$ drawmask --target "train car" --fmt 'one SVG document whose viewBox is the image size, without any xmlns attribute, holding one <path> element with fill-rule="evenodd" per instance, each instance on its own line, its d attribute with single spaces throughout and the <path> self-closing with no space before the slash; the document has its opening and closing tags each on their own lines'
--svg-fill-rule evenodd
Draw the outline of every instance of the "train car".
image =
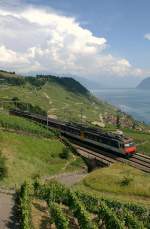
<svg viewBox="0 0 150 229">
<path fill-rule="evenodd" d="M 116 133 L 106 132 L 105 132 L 101 129 L 92 128 L 77 124 L 78 133 L 73 131 L 76 125 L 68 123 L 67 125 L 72 129 L 72 134 L 77 135 L 78 135 L 78 139 L 87 143 L 109 151 L 118 153 L 125 156 L 131 156 L 136 153 L 136 146 L 132 138 L 122 135 Z"/>
<path fill-rule="evenodd" d="M 126 156 L 131 156 L 136 153 L 136 146 L 132 138 L 124 136 L 120 136 L 113 133 L 96 133 L 86 132 L 85 130 L 85 138 L 90 139 L 91 144 L 93 141 L 96 142 L 96 145 L 101 147 L 112 151 L 115 152 L 119 153 Z"/>
<path fill-rule="evenodd" d="M 93 128 L 85 126 L 85 125 L 67 122 L 61 122 L 61 121 L 35 114 L 32 114 L 28 112 L 17 110 L 10 110 L 10 113 L 16 115 L 25 117 L 43 124 L 54 128 L 58 130 L 64 135 L 84 142 L 84 143 L 102 148 L 106 150 L 111 150 L 109 151 L 114 152 L 127 156 L 131 156 L 136 153 L 136 146 L 132 138 L 131 138 L 121 135 L 115 133 L 105 132 L 101 129 Z"/>
</svg>

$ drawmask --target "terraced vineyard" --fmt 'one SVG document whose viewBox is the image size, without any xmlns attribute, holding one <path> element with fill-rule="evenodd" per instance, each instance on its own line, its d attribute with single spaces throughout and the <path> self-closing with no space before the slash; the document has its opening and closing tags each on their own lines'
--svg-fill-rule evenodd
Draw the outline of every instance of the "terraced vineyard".
<svg viewBox="0 0 150 229">
<path fill-rule="evenodd" d="M 54 181 L 49 182 L 51 183 L 44 184 L 40 183 L 38 179 L 35 179 L 33 183 L 24 183 L 21 188 L 19 195 L 20 195 L 21 219 L 22 228 L 27 229 L 34 227 L 34 219 L 35 215 L 33 213 L 33 202 L 39 201 L 45 202 L 46 214 L 43 218 L 45 219 L 45 229 L 47 224 L 51 229 L 52 225 L 59 229 L 76 228 L 86 229 L 107 228 L 114 228 L 118 229 L 127 228 L 133 228 L 140 229 L 149 228 L 150 222 L 150 209 L 145 208 L 134 204 L 124 204 L 120 202 L 115 201 L 111 201 L 103 198 L 98 198 L 90 194 L 86 194 L 82 192 L 77 192 L 73 191 Z M 42 207 L 38 206 L 38 208 L 42 210 Z"/>
<path fill-rule="evenodd" d="M 7 113 L 0 113 L 0 128 L 6 129 L 9 130 L 21 131 L 25 133 L 41 136 L 46 137 L 54 137 L 56 133 L 52 132 L 53 131 L 48 130 L 43 126 L 39 124 L 26 120 L 26 119 L 14 116 L 11 116 Z"/>
<path fill-rule="evenodd" d="M 23 105 L 24 103 L 30 105 L 28 108 L 37 108 L 47 112 L 51 116 L 66 120 L 74 120 L 78 121 L 81 120 L 81 109 L 84 105 L 83 119 L 90 122 L 95 120 L 99 120 L 99 114 L 106 112 L 110 112 L 114 114 L 116 113 L 116 109 L 112 106 L 104 102 L 99 100 L 95 97 L 84 87 L 80 83 L 75 80 L 71 78 L 61 78 L 54 76 L 21 77 L 14 75 L 7 74 L 1 71 L 0 76 L 0 88 L 1 86 L 0 95 L 0 99 L 3 103 L 0 103 L 0 107 L 6 108 L 10 108 L 13 104 L 14 98 Z M 5 103 L 5 100 L 11 100 L 12 104 Z"/>
</svg>

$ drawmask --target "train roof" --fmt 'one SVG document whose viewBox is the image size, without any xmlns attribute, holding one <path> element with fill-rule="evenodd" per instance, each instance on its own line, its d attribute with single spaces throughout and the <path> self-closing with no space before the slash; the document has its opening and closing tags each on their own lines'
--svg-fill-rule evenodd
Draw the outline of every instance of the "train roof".
<svg viewBox="0 0 150 229">
<path fill-rule="evenodd" d="M 91 133 L 95 135 L 100 136 L 107 138 L 110 138 L 114 140 L 118 140 L 125 143 L 126 142 L 133 141 L 133 139 L 129 137 L 124 135 L 125 134 L 119 134 L 116 132 L 107 132 L 105 131 L 101 128 L 97 128 L 91 127 L 78 123 L 67 122 L 66 124 L 71 127 L 76 128 L 81 128 L 79 129 L 87 132 L 91 134 Z"/>
<path fill-rule="evenodd" d="M 119 134 L 116 132 L 107 132 L 105 131 L 101 128 L 96 128 L 85 125 L 80 123 L 68 122 L 62 122 L 62 121 L 51 118 L 48 117 L 48 121 L 51 122 L 53 122 L 59 125 L 65 125 L 78 130 L 86 132 L 90 134 L 96 135 L 99 136 L 106 138 L 111 138 L 109 139 L 116 141 L 114 140 L 120 141 L 124 143 L 127 143 L 133 141 L 133 139 L 123 135 L 124 134 Z M 22 113 L 24 113 L 24 115 L 28 115 L 28 116 L 40 118 L 42 120 L 47 120 L 47 117 L 38 114 L 34 114 L 27 112 L 29 111 L 22 111 L 15 109 L 10 109 L 11 112 Z"/>
</svg>

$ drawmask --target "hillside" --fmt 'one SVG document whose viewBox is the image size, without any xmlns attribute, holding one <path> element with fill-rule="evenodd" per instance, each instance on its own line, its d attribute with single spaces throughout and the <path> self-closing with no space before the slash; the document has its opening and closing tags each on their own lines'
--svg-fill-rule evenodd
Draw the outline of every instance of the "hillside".
<svg viewBox="0 0 150 229">
<path fill-rule="evenodd" d="M 79 82 L 72 78 L 51 76 L 39 75 L 35 77 L 28 77 L 18 76 L 14 73 L 9 73 L 1 71 L 0 74 L 0 93 L 1 109 L 6 108 L 17 106 L 20 108 L 33 112 L 45 114 L 48 113 L 49 117 L 72 121 L 87 122 L 91 124 L 93 122 L 101 126 L 108 125 L 116 125 L 117 115 L 118 110 L 114 107 L 98 99 L 94 96 L 83 86 Z M 135 124 L 133 118 L 128 115 L 120 112 L 120 122 L 123 127 L 131 127 Z"/>
<path fill-rule="evenodd" d="M 145 79 L 137 86 L 138 89 L 142 89 L 146 90 L 150 89 L 150 77 L 149 77 Z"/>
<path fill-rule="evenodd" d="M 24 183 L 21 187 L 20 193 L 21 199 L 21 221 L 25 228 L 46 228 L 69 229 L 79 228 L 86 229 L 99 229 L 97 228 L 124 229 L 124 228 L 131 229 L 138 228 L 140 229 L 149 228 L 149 208 L 145 207 L 132 203 L 124 203 L 119 201 L 111 200 L 105 197 L 96 196 L 91 193 L 79 190 L 75 191 L 64 186 L 54 181 L 48 183 L 44 183 L 37 179 L 30 183 Z"/>
<path fill-rule="evenodd" d="M 90 94 L 88 90 L 72 78 L 61 78 L 53 76 L 47 76 L 27 77 L 17 76 L 13 73 L 1 72 L 1 84 L 0 97 L 1 101 L 0 124 L 0 188 L 4 190 L 9 188 L 16 189 L 19 201 L 16 203 L 19 208 L 19 221 L 23 228 L 61 228 L 101 228 L 99 227 L 111 228 L 148 228 L 149 222 L 149 191 L 149 175 L 132 168 L 126 165 L 116 164 L 108 168 L 98 169 L 87 175 L 87 166 L 81 157 L 73 153 L 72 148 L 59 138 L 59 133 L 53 130 L 50 130 L 41 125 L 20 117 L 13 116 L 8 113 L 8 108 L 17 107 L 44 114 L 48 112 L 49 116 L 64 119 L 79 121 L 81 108 L 86 112 L 86 120 L 90 122 L 100 119 L 100 114 L 106 115 L 107 114 L 114 120 L 117 114 L 115 108 L 98 100 Z M 126 133 L 135 137 L 139 145 L 143 150 L 143 143 L 145 152 L 149 154 L 149 135 L 136 132 L 126 129 Z M 119 185 L 126 180 L 130 183 L 124 186 Z M 125 119 L 132 123 L 132 118 Z M 122 114 L 123 119 L 128 116 Z M 57 183 L 54 178 L 62 183 Z M 81 175 L 80 179 L 77 174 Z M 106 128 L 109 129 L 113 126 Z"/>
<path fill-rule="evenodd" d="M 113 164 L 107 168 L 97 169 L 92 172 L 85 177 L 81 183 L 75 186 L 76 189 L 82 190 L 86 192 L 92 192 L 92 193 L 100 196 L 104 196 L 111 199 L 115 200 L 142 204 L 150 207 L 150 195 L 149 191 L 150 189 L 150 185 L 149 181 L 150 177 L 149 174 L 143 172 L 127 165 L 128 164 L 115 163 Z"/>
<path fill-rule="evenodd" d="M 106 112 L 116 113 L 116 109 L 110 105 L 102 102 L 97 99 L 92 95 L 91 95 L 89 91 L 77 81 L 72 78 L 68 78 L 64 77 L 60 78 L 55 76 L 48 76 L 26 77 L 9 77 L 5 77 L 1 72 L 0 79 L 1 79 L 0 84 L 1 89 L 0 92 L 0 100 L 6 100 L 16 98 L 22 102 L 33 104 L 31 105 L 36 106 L 49 113 L 48 114 L 57 118 L 72 120 L 81 120 L 81 108 L 83 109 L 82 114 L 83 112 L 83 119 L 88 121 L 92 121 L 99 120 L 99 114 Z"/>
<path fill-rule="evenodd" d="M 14 188 L 14 185 L 17 186 L 21 184 L 26 179 L 32 178 L 36 176 L 47 177 L 55 174 L 74 171 L 82 170 L 85 165 L 83 161 L 77 156 L 72 154 L 71 150 L 61 141 L 59 139 L 55 133 L 51 131 L 44 128 L 44 127 L 19 117 L 12 116 L 6 113 L 0 113 L 0 186 L 9 187 Z M 61 156 L 65 154 L 67 156 Z"/>
</svg>

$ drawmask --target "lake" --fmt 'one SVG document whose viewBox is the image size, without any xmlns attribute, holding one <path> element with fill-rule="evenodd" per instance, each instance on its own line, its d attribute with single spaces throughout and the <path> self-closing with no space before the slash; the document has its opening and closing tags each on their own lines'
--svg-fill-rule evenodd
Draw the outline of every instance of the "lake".
<svg viewBox="0 0 150 229">
<path fill-rule="evenodd" d="M 99 90 L 92 90 L 93 94 L 94 94 L 99 98 L 104 100 L 119 108 L 123 111 L 131 115 L 136 119 L 140 121 L 144 121 L 145 123 L 150 124 L 150 92 L 149 90 L 129 89 L 101 89 Z"/>
</svg>

